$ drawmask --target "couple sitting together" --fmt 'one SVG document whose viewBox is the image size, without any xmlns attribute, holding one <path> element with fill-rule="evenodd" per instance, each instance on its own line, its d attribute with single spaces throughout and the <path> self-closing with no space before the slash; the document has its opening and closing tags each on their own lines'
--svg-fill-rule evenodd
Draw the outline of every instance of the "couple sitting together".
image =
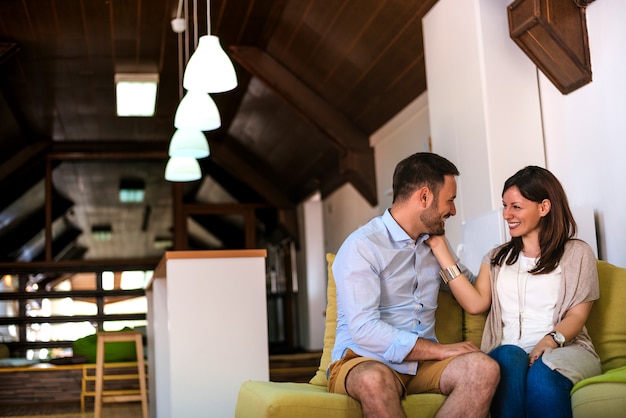
<svg viewBox="0 0 626 418">
<path fill-rule="evenodd" d="M 570 390 L 577 381 L 601 373 L 600 361 L 584 326 L 594 301 L 600 297 L 595 255 L 588 244 L 575 238 L 576 226 L 564 191 L 558 179 L 548 170 L 534 166 L 524 167 L 505 182 L 502 193 L 503 217 L 508 225 L 511 240 L 485 254 L 477 278 L 460 263 L 445 237 L 445 220 L 455 215 L 456 181 L 459 172 L 453 163 L 434 153 L 415 153 L 397 164 L 393 176 L 393 202 L 391 208 L 350 234 L 338 251 L 332 268 L 336 283 L 338 318 L 335 343 L 328 372 L 328 391 L 349 395 L 360 402 L 364 417 L 404 417 L 400 399 L 410 393 L 440 393 L 448 396 L 437 415 L 443 417 L 571 417 Z M 462 307 L 471 314 L 489 311 L 480 348 L 470 342 L 439 344 L 435 332 L 435 313 L 440 286 L 447 286 Z"/>
</svg>

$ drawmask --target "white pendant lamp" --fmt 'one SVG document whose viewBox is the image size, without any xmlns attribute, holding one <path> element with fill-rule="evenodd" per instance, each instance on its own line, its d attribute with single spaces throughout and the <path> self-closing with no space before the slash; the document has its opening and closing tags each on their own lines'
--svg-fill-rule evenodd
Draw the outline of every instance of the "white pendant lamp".
<svg viewBox="0 0 626 418">
<path fill-rule="evenodd" d="M 165 171 L 165 179 L 168 181 L 181 182 L 199 180 L 202 176 L 200 167 L 198 161 L 192 157 L 171 157 L 168 161 Z"/>
<path fill-rule="evenodd" d="M 207 131 L 219 128 L 221 124 L 221 120 L 218 108 L 213 100 L 207 93 L 192 90 L 187 92 L 179 104 L 175 115 L 174 126 L 178 129 L 189 129 L 199 131 Z"/>
<path fill-rule="evenodd" d="M 233 65 L 228 56 L 222 48 L 218 37 L 210 34 L 200 37 L 198 46 L 196 50 L 189 60 L 184 73 L 183 85 L 186 90 L 195 90 L 207 93 L 216 93 L 228 91 L 237 87 L 237 76 Z"/>
<path fill-rule="evenodd" d="M 169 157 L 190 157 L 198 159 L 207 157 L 210 153 L 209 145 L 205 136 L 201 131 L 186 129 L 178 129 L 175 132 L 170 142 L 169 151 Z"/>
</svg>

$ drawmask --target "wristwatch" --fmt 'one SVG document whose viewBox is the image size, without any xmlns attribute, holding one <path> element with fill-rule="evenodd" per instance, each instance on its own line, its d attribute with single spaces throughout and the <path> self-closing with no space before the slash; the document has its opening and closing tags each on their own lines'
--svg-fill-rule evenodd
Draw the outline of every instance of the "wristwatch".
<svg viewBox="0 0 626 418">
<path fill-rule="evenodd" d="M 461 275 L 462 274 L 457 264 L 455 264 L 445 269 L 443 269 L 439 272 L 442 279 L 445 284 Z"/>
<path fill-rule="evenodd" d="M 563 334 L 557 331 L 554 331 L 547 334 L 545 334 L 551 336 L 554 341 L 556 342 L 559 347 L 563 347 L 565 343 L 565 338 Z"/>
</svg>

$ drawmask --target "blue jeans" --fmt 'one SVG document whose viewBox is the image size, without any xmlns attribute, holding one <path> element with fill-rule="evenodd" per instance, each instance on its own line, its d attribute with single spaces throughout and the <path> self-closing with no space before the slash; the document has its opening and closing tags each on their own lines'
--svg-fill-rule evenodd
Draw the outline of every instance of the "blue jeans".
<svg viewBox="0 0 626 418">
<path fill-rule="evenodd" d="M 570 391 L 573 386 L 572 382 L 558 372 L 547 367 L 540 357 L 530 368 L 528 354 L 522 349 L 514 345 L 504 345 L 496 348 L 489 355 L 500 365 L 500 381 L 491 405 L 491 417 L 496 418 L 534 418 L 538 417 L 567 418 L 572 418 Z"/>
</svg>

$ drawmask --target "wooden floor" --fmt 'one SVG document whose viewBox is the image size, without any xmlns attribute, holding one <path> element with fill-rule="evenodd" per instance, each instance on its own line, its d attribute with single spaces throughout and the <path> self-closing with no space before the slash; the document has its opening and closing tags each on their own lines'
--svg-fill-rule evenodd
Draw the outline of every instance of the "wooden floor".
<svg viewBox="0 0 626 418">
<path fill-rule="evenodd" d="M 277 382 L 307 382 L 314 376 L 320 361 L 321 352 L 307 352 L 294 354 L 270 355 L 270 380 Z M 89 410 L 85 413 L 73 412 L 72 408 L 60 407 L 56 408 L 52 405 L 41 405 L 38 409 L 38 405 L 32 405 L 28 408 L 21 408 L 29 411 L 23 414 L 19 408 L 13 409 L 0 406 L 0 418 L 10 417 L 15 418 L 90 418 L 94 416 L 93 410 Z M 141 402 L 130 402 L 129 403 L 109 404 L 103 404 L 103 418 L 134 418 L 141 417 Z"/>
</svg>

